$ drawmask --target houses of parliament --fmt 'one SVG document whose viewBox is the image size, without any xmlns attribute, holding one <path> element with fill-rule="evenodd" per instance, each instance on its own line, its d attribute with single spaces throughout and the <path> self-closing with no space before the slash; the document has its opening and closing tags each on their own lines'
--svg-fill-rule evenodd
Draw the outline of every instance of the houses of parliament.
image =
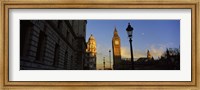
<svg viewBox="0 0 200 90">
<path fill-rule="evenodd" d="M 139 59 L 135 60 L 134 61 L 134 66 L 135 70 L 180 70 L 180 54 L 179 49 L 174 49 L 170 48 L 170 51 L 167 47 L 167 49 L 163 54 L 161 57 L 156 60 L 155 61 L 149 50 L 147 50 L 146 57 L 140 57 Z M 132 70 L 132 65 L 131 60 L 130 58 L 126 59 L 121 57 L 121 43 L 120 36 L 119 36 L 116 28 L 115 27 L 112 39 L 112 43 L 113 57 L 113 70 Z M 134 57 L 133 59 L 135 59 Z"/>
<path fill-rule="evenodd" d="M 112 40 L 112 44 L 113 56 L 113 69 L 116 70 L 130 70 L 131 68 L 131 63 L 130 59 L 123 59 L 121 56 L 121 43 L 120 36 L 119 36 L 116 28 L 115 27 L 113 36 Z M 153 57 L 152 56 L 150 53 L 149 49 L 147 52 L 147 57 L 142 57 L 138 59 L 140 61 L 141 59 L 147 61 L 152 60 Z"/>
</svg>

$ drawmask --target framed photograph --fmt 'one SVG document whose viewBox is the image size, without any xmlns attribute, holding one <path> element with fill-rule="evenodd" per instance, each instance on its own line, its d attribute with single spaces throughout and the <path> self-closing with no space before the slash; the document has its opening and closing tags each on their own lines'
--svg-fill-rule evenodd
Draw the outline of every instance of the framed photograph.
<svg viewBox="0 0 200 90">
<path fill-rule="evenodd" d="M 86 1 L 82 2 L 75 2 L 71 1 L 63 2 L 20 2 L 2 1 L 2 37 L 3 57 L 1 61 L 2 69 L 2 81 L 3 87 L 17 87 L 15 88 L 21 87 L 43 89 L 39 86 L 44 86 L 48 88 L 58 88 L 63 87 L 66 89 L 75 88 L 80 89 L 96 87 L 97 88 L 114 89 L 120 86 L 121 89 L 131 88 L 134 89 L 147 89 L 151 88 L 158 89 L 187 89 L 198 89 L 199 82 L 197 72 L 199 70 L 198 53 L 198 41 L 199 7 L 198 1 L 183 2 L 137 2 L 133 1 L 129 2 L 116 1 L 106 2 L 101 1 L 97 2 Z"/>
</svg>

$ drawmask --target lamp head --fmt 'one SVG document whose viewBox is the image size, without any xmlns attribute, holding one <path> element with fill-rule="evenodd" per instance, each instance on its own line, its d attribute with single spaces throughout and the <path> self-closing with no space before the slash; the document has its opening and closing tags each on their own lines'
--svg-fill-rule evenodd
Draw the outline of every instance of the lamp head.
<svg viewBox="0 0 200 90">
<path fill-rule="evenodd" d="M 126 29 L 127 33 L 129 38 L 132 38 L 133 28 L 130 24 L 131 23 L 128 23 L 128 27 Z"/>
</svg>

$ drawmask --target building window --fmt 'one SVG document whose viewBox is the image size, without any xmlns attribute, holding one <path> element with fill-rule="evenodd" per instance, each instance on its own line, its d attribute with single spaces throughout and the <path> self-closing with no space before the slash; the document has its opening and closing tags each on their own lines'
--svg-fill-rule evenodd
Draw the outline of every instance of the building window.
<svg viewBox="0 0 200 90">
<path fill-rule="evenodd" d="M 29 21 L 25 20 L 20 20 L 20 56 L 25 56 L 27 52 L 28 46 L 30 35 L 31 32 L 33 28 L 33 24 Z"/>
<path fill-rule="evenodd" d="M 45 46 L 45 42 L 46 36 L 44 32 L 42 31 L 40 31 L 38 44 L 36 56 L 36 60 L 38 61 L 42 61 L 43 59 L 44 52 Z"/>
<path fill-rule="evenodd" d="M 53 65 L 56 66 L 58 66 L 59 60 L 59 51 L 60 47 L 57 43 L 55 46 L 54 55 L 54 61 Z"/>
<path fill-rule="evenodd" d="M 72 45 L 74 45 L 74 39 L 72 37 Z"/>
<path fill-rule="evenodd" d="M 67 31 L 67 37 L 66 35 L 67 39 L 68 41 L 70 36 L 69 35 L 69 31 Z"/>
<path fill-rule="evenodd" d="M 83 28 L 84 34 L 86 31 L 86 25 L 84 25 Z"/>
<path fill-rule="evenodd" d="M 58 20 L 58 23 L 57 28 L 60 29 L 61 27 L 61 20 Z"/>
<path fill-rule="evenodd" d="M 73 55 L 71 55 L 71 61 L 73 61 Z"/>
<path fill-rule="evenodd" d="M 71 61 L 73 61 L 73 55 L 71 55 Z"/>
<path fill-rule="evenodd" d="M 70 23 L 71 27 L 72 25 L 73 20 L 66 20 Z"/>
<path fill-rule="evenodd" d="M 57 25 L 57 31 L 60 33 L 58 34 L 63 34 L 62 31 L 62 27 L 61 29 L 62 25 L 62 21 L 60 20 L 58 20 Z"/>
<path fill-rule="evenodd" d="M 74 22 L 76 21 L 72 20 L 72 25 L 71 25 L 74 29 Z"/>
<path fill-rule="evenodd" d="M 64 68 L 67 69 L 69 68 L 67 68 L 68 62 L 68 53 L 66 49 L 65 56 L 65 57 L 64 61 L 65 59 L 64 64 Z"/>
</svg>

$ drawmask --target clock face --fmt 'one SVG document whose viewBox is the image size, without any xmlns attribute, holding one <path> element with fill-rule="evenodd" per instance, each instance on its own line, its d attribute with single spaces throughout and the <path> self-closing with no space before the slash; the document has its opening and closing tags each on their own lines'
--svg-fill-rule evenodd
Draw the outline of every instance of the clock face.
<svg viewBox="0 0 200 90">
<path fill-rule="evenodd" d="M 119 45 L 119 41 L 117 39 L 115 42 L 115 45 Z"/>
</svg>

